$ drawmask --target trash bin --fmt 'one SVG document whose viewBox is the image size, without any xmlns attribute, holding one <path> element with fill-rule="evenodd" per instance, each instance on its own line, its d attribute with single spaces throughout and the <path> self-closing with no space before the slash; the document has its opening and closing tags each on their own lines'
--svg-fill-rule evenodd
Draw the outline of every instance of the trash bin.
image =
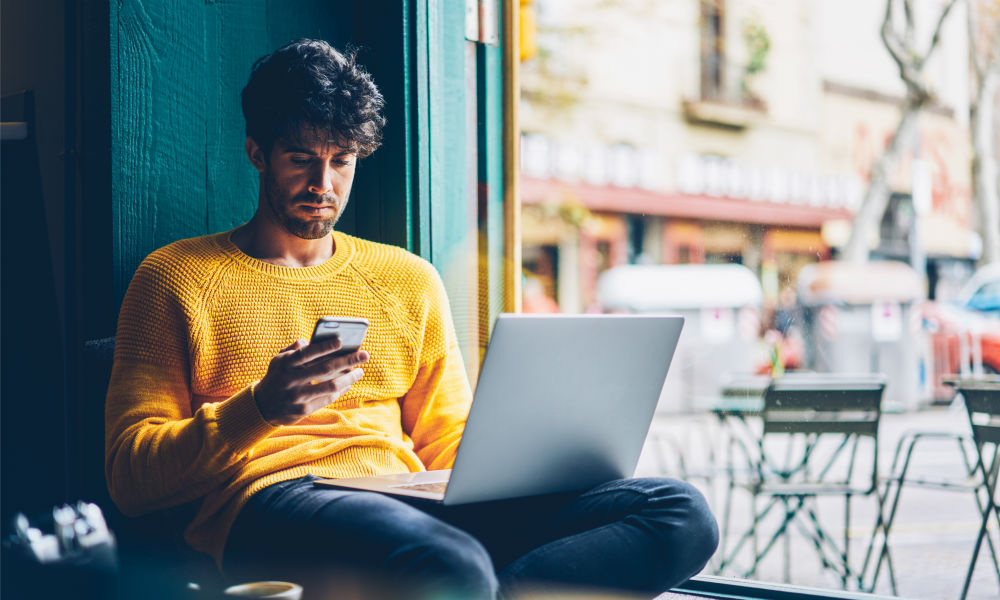
<svg viewBox="0 0 1000 600">
<path fill-rule="evenodd" d="M 600 274 L 597 286 L 598 301 L 605 312 L 674 314 L 684 316 L 685 323 L 657 410 L 663 412 L 687 412 L 707 409 L 719 400 L 721 384 L 736 374 L 752 373 L 760 326 L 760 313 L 763 296 L 760 283 L 752 271 L 742 265 L 721 264 L 717 265 L 628 265 L 615 267 Z"/>
<path fill-rule="evenodd" d="M 888 381 L 883 397 L 883 409 L 897 411 L 917 409 L 921 400 L 921 351 L 926 345 L 920 325 L 919 303 L 925 296 L 924 281 L 911 266 L 898 261 L 875 261 L 864 263 L 829 261 L 804 266 L 798 277 L 798 296 L 804 315 L 803 331 L 806 343 L 806 366 L 820 372 L 843 373 L 883 373 Z"/>
</svg>

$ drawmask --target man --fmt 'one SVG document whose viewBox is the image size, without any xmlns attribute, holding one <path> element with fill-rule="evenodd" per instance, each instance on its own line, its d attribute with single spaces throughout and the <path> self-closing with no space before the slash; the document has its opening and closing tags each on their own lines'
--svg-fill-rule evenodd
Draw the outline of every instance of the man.
<svg viewBox="0 0 1000 600">
<path fill-rule="evenodd" d="M 184 534 L 190 546 L 213 555 L 228 576 L 239 580 L 284 578 L 336 587 L 350 573 L 373 573 L 410 591 L 449 587 L 468 597 L 490 597 L 528 582 L 553 582 L 662 591 L 699 571 L 716 547 L 718 530 L 701 496 L 688 485 L 671 480 L 625 480 L 588 491 L 447 509 L 371 493 L 317 488 L 310 483 L 317 477 L 344 477 L 451 468 L 472 397 L 440 278 L 428 263 L 401 249 L 356 239 L 332 229 L 347 203 L 357 161 L 378 148 L 383 124 L 381 94 L 355 61 L 320 41 L 298 40 L 257 61 L 241 97 L 247 130 L 246 154 L 260 175 L 258 208 L 252 220 L 233 231 L 177 242 L 152 253 L 137 270 L 122 306 L 107 408 L 107 478 L 114 500 L 125 513 L 136 515 L 193 502 L 199 510 Z M 365 317 L 371 323 L 363 350 L 335 358 L 340 341 L 305 342 L 318 316 Z"/>
</svg>

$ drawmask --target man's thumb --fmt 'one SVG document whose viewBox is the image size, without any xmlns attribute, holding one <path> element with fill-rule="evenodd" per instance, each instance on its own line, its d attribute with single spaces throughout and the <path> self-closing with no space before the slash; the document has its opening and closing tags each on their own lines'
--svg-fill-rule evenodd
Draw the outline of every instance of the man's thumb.
<svg viewBox="0 0 1000 600">
<path fill-rule="evenodd" d="M 306 340 L 302 339 L 297 339 L 288 346 L 280 352 L 285 352 L 294 351 L 299 349 L 307 345 Z"/>
</svg>

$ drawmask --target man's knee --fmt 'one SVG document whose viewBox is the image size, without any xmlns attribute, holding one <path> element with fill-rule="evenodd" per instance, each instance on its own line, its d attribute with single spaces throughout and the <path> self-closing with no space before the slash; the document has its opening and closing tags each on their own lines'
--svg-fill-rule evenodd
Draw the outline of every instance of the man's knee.
<svg viewBox="0 0 1000 600">
<path fill-rule="evenodd" d="M 388 568 L 428 585 L 457 589 L 463 593 L 463 597 L 476 598 L 493 598 L 496 594 L 498 585 L 491 558 L 480 542 L 465 532 L 442 523 L 429 525 L 416 532 L 415 540 L 399 548 L 389 559 Z"/>
<path fill-rule="evenodd" d="M 682 550 L 675 554 L 674 559 L 680 558 L 676 554 L 681 554 L 688 565 L 692 575 L 701 570 L 717 549 L 719 542 L 719 530 L 717 522 L 703 494 L 690 483 L 671 479 L 648 479 L 643 481 L 654 498 L 652 503 L 655 507 L 652 511 L 656 519 L 664 525 L 664 530 L 670 532 L 669 537 L 671 542 L 683 540 Z"/>
<path fill-rule="evenodd" d="M 720 539 L 718 524 L 703 494 L 693 486 L 685 482 L 681 482 L 688 493 L 687 509 L 688 513 L 688 524 L 687 528 L 688 534 L 691 538 L 698 541 L 696 545 L 701 551 L 700 561 L 702 566 L 707 563 L 718 547 Z"/>
</svg>

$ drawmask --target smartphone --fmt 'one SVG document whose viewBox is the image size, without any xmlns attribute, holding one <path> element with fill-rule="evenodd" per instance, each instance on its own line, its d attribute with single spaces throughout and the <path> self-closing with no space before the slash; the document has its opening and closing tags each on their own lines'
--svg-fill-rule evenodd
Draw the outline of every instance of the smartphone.
<svg viewBox="0 0 1000 600">
<path fill-rule="evenodd" d="M 341 356 L 358 351 L 362 345 L 369 323 L 365 318 L 340 317 L 332 317 L 328 316 L 319 318 L 315 326 L 311 341 L 313 343 L 335 336 L 339 337 L 342 345 L 340 349 L 335 352 L 332 356 Z"/>
</svg>

